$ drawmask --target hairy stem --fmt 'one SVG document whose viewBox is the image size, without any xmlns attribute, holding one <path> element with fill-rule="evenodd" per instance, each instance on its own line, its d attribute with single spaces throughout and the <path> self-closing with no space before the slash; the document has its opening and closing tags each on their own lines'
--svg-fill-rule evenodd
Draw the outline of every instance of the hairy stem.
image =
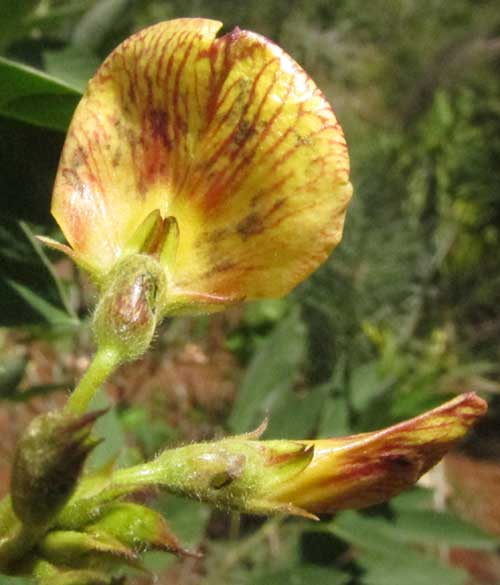
<svg viewBox="0 0 500 585">
<path fill-rule="evenodd" d="M 122 361 L 121 353 L 105 346 L 104 348 L 99 348 L 92 361 L 91 365 L 85 373 L 69 398 L 65 408 L 66 412 L 76 414 L 83 414 L 87 409 L 96 392 L 105 380 L 115 371 Z"/>
</svg>

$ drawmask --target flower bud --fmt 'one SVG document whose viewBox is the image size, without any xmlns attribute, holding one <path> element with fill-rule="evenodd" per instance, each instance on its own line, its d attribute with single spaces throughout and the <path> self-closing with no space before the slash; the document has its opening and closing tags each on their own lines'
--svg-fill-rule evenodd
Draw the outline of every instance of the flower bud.
<svg viewBox="0 0 500 585">
<path fill-rule="evenodd" d="M 99 348 L 108 348 L 117 353 L 122 361 L 136 358 L 144 353 L 152 340 L 159 317 L 158 309 L 166 290 L 166 275 L 160 264 L 151 256 L 144 254 L 135 254 L 127 257 L 115 267 L 108 277 L 103 294 L 96 309 L 93 325 Z"/>
<path fill-rule="evenodd" d="M 33 576 L 37 585 L 125 585 L 121 579 L 117 579 L 106 573 L 98 569 L 86 569 L 70 570 L 66 567 L 58 567 L 47 561 L 35 556 L 26 563 L 27 573 Z"/>
<path fill-rule="evenodd" d="M 42 539 L 37 547 L 40 555 L 46 560 L 57 566 L 64 566 L 69 568 L 86 569 L 112 570 L 123 564 L 127 564 L 134 567 L 138 567 L 138 558 L 133 550 L 111 536 L 103 534 L 94 535 L 73 531 L 56 531 L 50 532 Z"/>
<path fill-rule="evenodd" d="M 37 580 L 37 585 L 115 585 L 113 584 L 119 585 L 120 582 L 113 580 L 113 578 L 105 573 L 97 571 L 85 570 L 74 570 L 72 571 L 65 571 L 49 577 L 43 577 Z"/>
<path fill-rule="evenodd" d="M 142 486 L 157 485 L 171 492 L 202 500 L 218 506 L 255 514 L 289 513 L 315 518 L 314 514 L 327 513 L 346 508 L 360 508 L 386 501 L 412 485 L 444 456 L 466 433 L 472 425 L 486 410 L 486 402 L 470 392 L 420 416 L 380 431 L 343 438 L 311 441 L 260 441 L 251 435 L 229 438 L 217 442 L 191 445 L 163 452 L 154 462 L 115 472 L 112 481 L 114 493 L 118 495 Z"/>
<path fill-rule="evenodd" d="M 386 501 L 412 485 L 462 439 L 473 424 L 485 413 L 487 406 L 483 400 L 473 393 L 463 395 L 417 417 L 382 430 L 344 438 L 308 441 L 302 443 L 314 448 L 314 456 L 310 464 L 304 471 L 269 494 L 269 499 L 275 502 L 290 502 L 313 513 L 330 513 L 342 509 L 362 508 Z"/>
<path fill-rule="evenodd" d="M 151 509 L 141 505 L 125 502 L 119 502 L 109 506 L 97 522 L 85 527 L 85 531 L 90 534 L 111 536 L 139 554 L 148 550 L 161 550 L 187 556 L 198 556 L 183 548 L 176 536 L 172 532 L 162 515 Z"/>
<path fill-rule="evenodd" d="M 415 418 L 380 431 L 348 437 L 313 441 L 297 440 L 258 441 L 258 433 L 226 438 L 217 442 L 194 444 L 165 451 L 153 461 L 130 468 L 116 470 L 90 498 L 74 496 L 71 503 L 60 517 L 69 525 L 80 526 L 82 518 L 87 518 L 85 525 L 95 523 L 111 503 L 147 487 L 157 486 L 170 492 L 207 502 L 213 505 L 252 514 L 294 514 L 316 519 L 315 513 L 328 513 L 347 508 L 360 508 L 386 501 L 412 485 L 456 444 L 486 410 L 486 402 L 470 392 Z M 94 510 L 100 510 L 97 520 L 88 521 L 91 511 L 85 502 Z"/>
<path fill-rule="evenodd" d="M 78 417 L 57 412 L 42 415 L 33 420 L 19 441 L 15 452 L 11 479 L 12 505 L 15 513 L 22 522 L 31 527 L 44 525 L 52 519 L 64 505 L 73 491 L 86 458 L 97 443 L 89 437 L 94 422 L 104 411 L 98 411 Z"/>
</svg>

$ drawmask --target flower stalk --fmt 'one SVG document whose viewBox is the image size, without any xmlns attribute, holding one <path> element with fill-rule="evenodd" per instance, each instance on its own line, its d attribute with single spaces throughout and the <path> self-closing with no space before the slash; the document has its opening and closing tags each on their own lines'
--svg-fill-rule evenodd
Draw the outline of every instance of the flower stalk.
<svg viewBox="0 0 500 585">
<path fill-rule="evenodd" d="M 98 349 L 90 365 L 68 399 L 65 408 L 65 412 L 69 414 L 83 414 L 87 409 L 97 391 L 111 374 L 118 368 L 122 361 L 121 356 L 114 348 L 105 347 Z"/>
</svg>

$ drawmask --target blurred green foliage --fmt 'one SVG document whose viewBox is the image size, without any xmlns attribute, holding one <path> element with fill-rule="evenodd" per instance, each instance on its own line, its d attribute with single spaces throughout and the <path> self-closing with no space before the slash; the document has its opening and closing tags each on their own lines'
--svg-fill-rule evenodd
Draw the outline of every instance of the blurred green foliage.
<svg viewBox="0 0 500 585">
<path fill-rule="evenodd" d="M 0 9 L 0 190 L 2 197 L 0 236 L 0 325 L 56 340 L 82 327 L 75 315 L 87 312 L 70 292 L 79 286 L 75 276 L 60 278 L 33 238 L 26 221 L 36 224 L 36 233 L 58 233 L 48 214 L 50 193 L 65 130 L 85 83 L 108 52 L 131 32 L 160 20 L 181 16 L 203 16 L 223 20 L 225 32 L 238 25 L 267 35 L 291 53 L 309 72 L 332 101 L 350 144 L 355 192 L 342 244 L 329 261 L 287 300 L 250 304 L 226 343 L 246 368 L 239 392 L 228 419 L 219 422 L 230 432 L 247 432 L 270 416 L 266 437 L 325 437 L 365 431 L 412 416 L 464 388 L 498 391 L 500 315 L 500 105 L 500 12 L 494 0 L 372 0 L 249 0 L 237 3 L 227 0 L 4 0 Z M 435 512 L 429 494 L 418 491 L 368 514 L 345 513 L 317 527 L 301 521 L 222 520 L 203 506 L 162 497 L 157 504 L 190 545 L 203 544 L 206 554 L 199 584 L 307 585 L 318 582 L 358 585 L 466 584 L 466 574 L 439 561 L 444 547 L 493 550 L 499 543 L 446 513 Z M 102 419 L 100 433 L 109 440 L 94 463 L 99 465 L 121 452 L 121 462 L 150 456 L 164 444 L 183 440 L 178 431 L 152 416 L 138 403 Z M 27 365 L 26 359 L 6 354 L 0 365 L 0 398 L 18 399 L 17 389 Z M 173 561 L 157 552 L 148 563 L 157 572 Z M 493 428 L 498 421 L 498 399 L 491 399 Z M 134 436 L 135 447 L 123 452 L 125 435 Z M 23 391 L 23 400 L 52 389 Z"/>
</svg>

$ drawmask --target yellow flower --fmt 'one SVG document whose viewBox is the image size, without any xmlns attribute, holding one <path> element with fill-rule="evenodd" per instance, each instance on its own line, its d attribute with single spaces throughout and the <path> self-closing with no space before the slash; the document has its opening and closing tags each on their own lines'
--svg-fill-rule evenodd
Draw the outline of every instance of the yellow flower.
<svg viewBox="0 0 500 585">
<path fill-rule="evenodd" d="M 349 508 L 361 508 L 386 501 L 412 485 L 462 439 L 474 423 L 486 412 L 487 403 L 472 392 L 460 396 L 431 411 L 383 430 L 343 438 L 306 441 L 297 441 L 302 445 L 315 448 L 312 459 L 307 467 L 287 482 L 274 488 L 268 500 L 276 504 L 289 504 L 312 513 L 326 513 Z"/>
<path fill-rule="evenodd" d="M 167 275 L 168 293 L 162 313 L 194 309 L 214 310 L 234 300 L 283 296 L 319 266 L 341 239 L 346 207 L 351 196 L 348 155 L 344 136 L 330 105 L 311 79 L 290 56 L 261 35 L 237 29 L 221 37 L 215 37 L 222 23 L 204 19 L 179 19 L 157 24 L 130 37 L 114 50 L 93 77 L 75 113 L 62 154 L 53 194 L 52 211 L 71 247 L 58 245 L 91 273 L 99 286 L 104 287 L 108 273 L 122 260 L 133 253 L 147 253 L 159 259 Z"/>
</svg>

